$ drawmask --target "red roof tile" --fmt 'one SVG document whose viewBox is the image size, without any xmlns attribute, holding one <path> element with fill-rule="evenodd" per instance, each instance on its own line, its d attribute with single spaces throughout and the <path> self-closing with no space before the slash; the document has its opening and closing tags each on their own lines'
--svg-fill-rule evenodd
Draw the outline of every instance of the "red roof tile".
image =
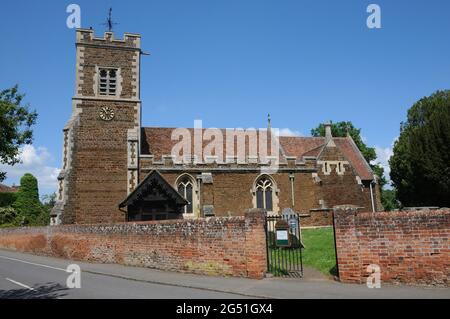
<svg viewBox="0 0 450 319">
<path fill-rule="evenodd" d="M 16 192 L 18 191 L 18 187 L 13 186 L 13 187 L 8 186 L 3 184 L 0 184 L 0 193 L 9 193 Z"/>
<path fill-rule="evenodd" d="M 177 139 L 177 137 L 172 141 L 172 132 L 176 129 L 174 128 L 147 127 L 142 129 L 141 153 L 147 155 L 153 155 L 157 159 L 162 159 L 162 156 L 171 154 L 173 147 L 182 139 Z M 245 152 L 244 156 L 253 155 L 257 156 L 259 153 L 258 145 L 253 145 L 254 151 L 250 152 L 250 148 L 249 146 L 250 142 L 249 138 L 245 138 Z M 222 133 L 223 138 L 222 143 L 223 159 L 226 160 L 226 156 L 231 154 L 227 150 L 226 144 L 227 140 L 226 136 L 229 131 L 226 129 L 219 129 Z M 189 131 L 191 138 L 191 154 L 194 155 L 194 128 L 184 128 Z M 216 136 L 211 136 L 204 139 L 202 145 L 203 149 L 212 142 L 209 138 L 213 140 L 217 138 Z M 233 153 L 237 156 L 237 143 L 235 140 Z M 268 140 L 268 155 L 274 154 L 272 153 Z M 211 155 L 215 155 L 216 150 L 214 148 Z M 205 134 L 205 129 L 202 129 L 202 134 Z"/>
<path fill-rule="evenodd" d="M 142 135 L 141 150 L 142 154 L 152 155 L 157 159 L 162 159 L 162 155 L 170 155 L 173 147 L 180 141 L 171 139 L 172 132 L 175 128 L 147 127 L 142 129 Z M 291 156 L 301 160 L 302 156 L 319 156 L 321 150 L 325 143 L 325 137 L 302 137 L 282 136 L 279 138 L 280 148 L 280 159 L 281 163 L 285 160 L 284 156 Z M 369 166 L 355 144 L 352 139 L 347 137 L 343 138 L 335 137 L 333 139 L 336 145 L 341 151 L 354 168 L 362 180 L 373 180 L 373 175 Z M 222 133 L 224 137 L 223 143 L 224 161 L 226 158 L 226 129 L 219 129 Z M 191 154 L 194 154 L 194 142 L 193 133 L 194 129 L 187 128 L 191 135 Z M 246 141 L 246 157 L 249 153 L 249 142 L 247 138 Z M 210 142 L 208 139 L 203 142 L 203 147 L 207 146 Z M 234 151 L 236 154 L 236 144 Z"/>
<path fill-rule="evenodd" d="M 344 138 L 334 138 L 335 144 L 342 152 L 352 165 L 356 171 L 359 177 L 363 180 L 373 180 L 373 175 L 372 170 L 352 139 L 348 137 Z"/>
<path fill-rule="evenodd" d="M 321 137 L 292 137 L 280 136 L 280 144 L 284 151 L 286 156 L 295 156 L 299 158 L 309 151 L 321 146 L 325 143 L 325 138 Z"/>
</svg>

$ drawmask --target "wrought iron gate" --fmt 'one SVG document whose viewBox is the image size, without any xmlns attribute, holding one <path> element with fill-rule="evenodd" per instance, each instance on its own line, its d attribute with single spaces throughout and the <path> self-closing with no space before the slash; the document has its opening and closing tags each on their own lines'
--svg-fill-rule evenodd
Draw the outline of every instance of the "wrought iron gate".
<svg viewBox="0 0 450 319">
<path fill-rule="evenodd" d="M 300 221 L 298 214 L 294 213 L 284 213 L 280 215 L 268 216 L 266 218 L 266 239 L 268 272 L 273 274 L 274 276 L 293 277 L 303 277 L 302 252 L 303 246 L 301 238 Z"/>
</svg>

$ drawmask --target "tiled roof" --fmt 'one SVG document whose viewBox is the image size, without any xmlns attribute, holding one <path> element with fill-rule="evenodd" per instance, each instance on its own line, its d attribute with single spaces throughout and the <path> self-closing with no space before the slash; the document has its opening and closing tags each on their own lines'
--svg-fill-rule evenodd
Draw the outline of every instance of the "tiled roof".
<svg viewBox="0 0 450 319">
<path fill-rule="evenodd" d="M 4 193 L 17 192 L 18 188 L 14 186 L 12 187 L 2 184 L 0 184 L 0 193 Z"/>
<path fill-rule="evenodd" d="M 335 143 L 338 148 L 342 151 L 344 155 L 349 161 L 357 172 L 359 177 L 363 180 L 373 180 L 373 175 L 372 170 L 352 139 L 347 137 L 348 138 L 334 138 Z"/>
<path fill-rule="evenodd" d="M 280 137 L 280 144 L 284 149 L 286 156 L 295 156 L 300 159 L 303 156 L 318 156 L 325 143 L 325 137 Z M 360 152 L 353 140 L 349 137 L 334 137 L 333 140 L 338 148 L 339 148 L 356 171 L 359 177 L 363 180 L 373 180 L 373 175 L 372 170 Z"/>
<path fill-rule="evenodd" d="M 157 170 L 152 170 L 146 177 L 127 197 L 123 202 L 119 204 L 119 208 L 120 208 L 135 204 L 138 202 L 143 201 L 143 198 L 150 193 L 152 193 L 152 188 L 157 186 L 162 192 L 164 196 L 175 204 L 179 206 L 183 206 L 189 203 L 188 201 L 180 195 L 178 191 L 170 184 L 167 181 Z"/>
<path fill-rule="evenodd" d="M 162 156 L 171 154 L 173 148 L 179 141 L 176 136 L 172 141 L 172 133 L 176 128 L 147 127 L 142 129 L 141 153 L 144 154 L 153 155 L 155 159 L 162 159 Z M 227 129 L 219 129 L 222 133 L 223 139 L 222 143 L 223 157 L 224 161 L 226 158 L 226 139 Z M 194 155 L 194 128 L 184 128 L 180 130 L 188 130 L 191 137 L 191 154 Z M 202 147 L 205 148 L 212 141 L 208 138 L 216 139 L 216 137 L 210 137 L 204 139 Z M 249 155 L 249 141 L 247 137 L 245 140 L 245 156 Z M 234 154 L 237 154 L 237 143 L 234 143 Z M 272 155 L 269 144 L 268 146 L 268 156 Z M 258 148 L 256 147 L 255 155 L 258 155 Z M 217 155 L 214 149 L 211 155 Z M 201 130 L 204 134 L 205 129 Z"/>
<path fill-rule="evenodd" d="M 173 146 L 177 144 L 179 140 L 172 140 L 171 137 L 174 128 L 146 127 L 142 129 L 141 154 L 153 155 L 155 159 L 162 159 L 162 155 L 170 155 L 172 150 Z M 280 148 L 280 162 L 285 162 L 285 156 L 296 157 L 299 161 L 304 156 L 319 156 L 320 152 L 325 144 L 325 137 L 312 137 L 282 136 L 279 138 Z M 335 137 L 332 139 L 356 171 L 362 180 L 373 180 L 373 175 L 371 169 L 353 141 L 350 137 Z M 194 141 L 191 137 L 191 154 L 194 154 Z M 224 158 L 225 160 L 226 142 L 224 138 L 223 144 Z M 187 128 L 193 138 L 194 129 Z M 209 139 L 203 142 L 203 147 L 209 144 Z M 248 153 L 248 142 L 246 139 L 246 156 Z M 225 135 L 226 129 L 220 129 L 224 137 Z"/>
<path fill-rule="evenodd" d="M 325 141 L 325 138 L 319 137 L 295 137 L 280 136 L 280 144 L 284 151 L 286 156 L 295 156 L 299 158 L 309 151 L 324 145 Z"/>
</svg>

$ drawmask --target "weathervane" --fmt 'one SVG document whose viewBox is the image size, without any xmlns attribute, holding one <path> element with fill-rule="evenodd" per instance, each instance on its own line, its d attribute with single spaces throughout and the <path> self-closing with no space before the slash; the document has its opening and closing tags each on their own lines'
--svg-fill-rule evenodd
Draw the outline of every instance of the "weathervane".
<svg viewBox="0 0 450 319">
<path fill-rule="evenodd" d="M 114 25 L 117 25 L 118 23 L 113 22 L 112 17 L 112 7 L 110 7 L 109 12 L 107 19 L 107 21 L 101 25 L 107 26 L 109 32 L 111 32 Z"/>
</svg>

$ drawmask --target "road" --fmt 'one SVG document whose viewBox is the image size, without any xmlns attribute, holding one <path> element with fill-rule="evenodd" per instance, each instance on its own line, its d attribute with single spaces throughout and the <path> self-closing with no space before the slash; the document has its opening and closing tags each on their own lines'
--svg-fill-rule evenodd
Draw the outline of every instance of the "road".
<svg viewBox="0 0 450 319">
<path fill-rule="evenodd" d="M 70 274 L 60 265 L 56 266 L 52 260 L 42 256 L 32 256 L 32 261 L 22 256 L 13 257 L 13 253 L 0 251 L 0 298 L 55 298 L 59 299 L 72 298 L 94 299 L 101 298 L 131 298 L 135 299 L 148 298 L 162 299 L 179 298 L 183 299 L 200 298 L 245 298 L 244 296 L 236 294 L 209 291 L 203 289 L 189 288 L 145 282 L 86 272 L 81 271 L 81 288 L 67 288 L 66 281 Z"/>
<path fill-rule="evenodd" d="M 78 298 L 89 299 L 106 298 L 128 298 L 139 299 L 143 298 L 160 299 L 218 299 L 267 298 L 296 298 L 300 299 L 311 298 L 366 298 L 370 299 L 383 298 L 391 299 L 406 298 L 450 298 L 450 288 L 410 286 L 382 284 L 380 289 L 369 289 L 366 285 L 350 284 L 344 284 L 327 279 L 309 278 L 296 279 L 268 278 L 261 280 L 255 280 L 244 278 L 229 278 L 198 275 L 163 271 L 152 269 L 111 264 L 96 264 L 15 252 L 0 249 L 0 298 L 50 298 L 71 299 Z M 77 264 L 81 269 L 81 288 L 68 288 L 66 282 L 70 274 L 66 270 L 69 264 Z"/>
</svg>

